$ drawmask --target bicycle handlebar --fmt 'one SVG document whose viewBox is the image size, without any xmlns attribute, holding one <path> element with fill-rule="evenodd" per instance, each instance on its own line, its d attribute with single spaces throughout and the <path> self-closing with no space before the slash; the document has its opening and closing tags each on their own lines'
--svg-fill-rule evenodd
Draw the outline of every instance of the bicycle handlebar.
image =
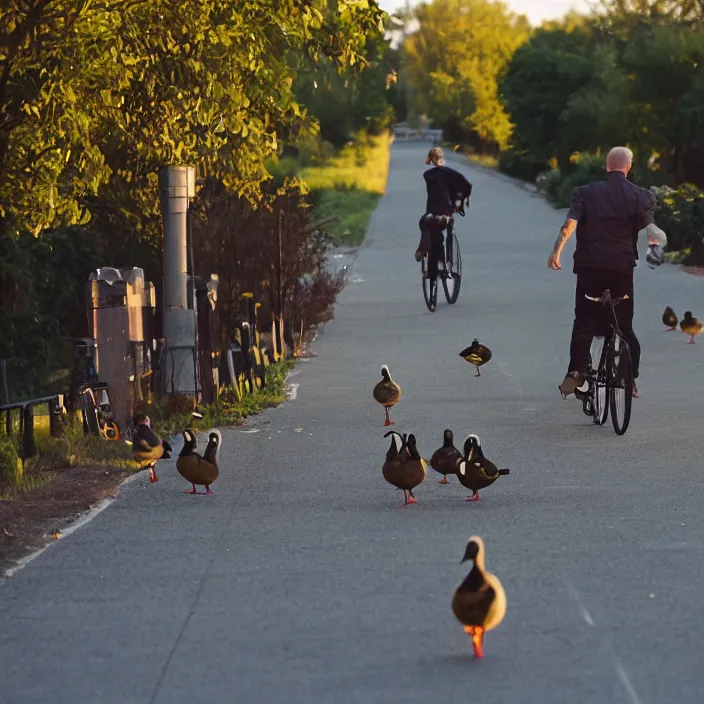
<svg viewBox="0 0 704 704">
<path fill-rule="evenodd" d="M 585 293 L 585 298 L 592 301 L 601 303 L 604 305 L 611 305 L 612 307 L 625 300 L 629 299 L 629 295 L 625 295 L 617 298 L 612 298 L 611 295 L 610 289 L 605 289 L 607 290 L 603 291 L 600 297 L 592 297 L 586 294 Z"/>
</svg>

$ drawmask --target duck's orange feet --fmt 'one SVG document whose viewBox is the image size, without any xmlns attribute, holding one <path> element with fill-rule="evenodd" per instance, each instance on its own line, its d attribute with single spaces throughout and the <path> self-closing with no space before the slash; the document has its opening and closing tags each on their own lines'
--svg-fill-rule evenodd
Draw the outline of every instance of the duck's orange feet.
<svg viewBox="0 0 704 704">
<path fill-rule="evenodd" d="M 385 422 L 382 427 L 387 427 L 395 424 L 394 422 L 390 420 L 388 407 L 386 407 L 385 410 Z"/>
<path fill-rule="evenodd" d="M 483 648 L 483 642 L 484 628 L 479 626 L 465 626 L 465 632 L 471 636 L 473 645 L 474 655 L 475 659 L 481 659 L 484 657 Z"/>
<path fill-rule="evenodd" d="M 186 490 L 182 493 L 191 494 L 196 494 L 198 493 L 194 484 L 192 484 L 192 489 L 188 490 Z"/>
<path fill-rule="evenodd" d="M 695 340 L 693 336 L 688 343 L 689 344 L 695 344 Z"/>
<path fill-rule="evenodd" d="M 446 475 L 444 475 L 442 480 L 438 480 L 440 481 L 437 483 L 443 484 L 447 484 L 449 483 L 447 479 Z"/>
<path fill-rule="evenodd" d="M 150 483 L 154 483 L 159 481 L 159 477 L 155 469 L 155 466 L 150 466 L 149 469 L 149 479 Z"/>
<path fill-rule="evenodd" d="M 209 486 L 206 486 L 206 490 L 205 495 L 214 495 L 214 492 L 212 492 Z"/>
<path fill-rule="evenodd" d="M 395 508 L 399 509 L 409 505 L 418 503 L 417 499 L 411 493 L 404 489 L 404 494 L 405 502 Z"/>
<path fill-rule="evenodd" d="M 465 501 L 470 502 L 480 501 L 481 500 L 478 492 L 473 492 L 475 493 L 471 496 L 466 498 Z"/>
</svg>

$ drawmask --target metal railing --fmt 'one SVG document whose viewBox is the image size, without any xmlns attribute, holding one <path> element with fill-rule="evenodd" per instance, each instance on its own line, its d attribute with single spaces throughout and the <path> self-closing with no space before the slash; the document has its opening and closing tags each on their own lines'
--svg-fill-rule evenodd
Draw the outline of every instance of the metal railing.
<svg viewBox="0 0 704 704">
<path fill-rule="evenodd" d="M 5 432 L 8 437 L 12 437 L 14 429 L 13 418 L 13 411 L 19 411 L 19 426 L 18 431 L 21 439 L 20 444 L 20 459 L 25 460 L 37 454 L 37 447 L 34 432 L 34 410 L 35 406 L 48 405 L 49 414 L 49 428 L 51 436 L 58 436 L 61 432 L 61 425 L 58 418 L 62 411 L 63 405 L 61 395 L 53 395 L 44 397 L 0 405 L 0 413 L 5 413 Z"/>
</svg>

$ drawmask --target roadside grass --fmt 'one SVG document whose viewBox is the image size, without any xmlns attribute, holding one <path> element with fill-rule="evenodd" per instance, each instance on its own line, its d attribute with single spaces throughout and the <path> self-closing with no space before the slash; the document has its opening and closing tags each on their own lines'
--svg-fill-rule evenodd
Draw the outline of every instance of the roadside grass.
<svg viewBox="0 0 704 704">
<path fill-rule="evenodd" d="M 64 470 L 82 467 L 95 469 L 108 467 L 128 474 L 140 470 L 142 466 L 132 458 L 131 446 L 122 441 L 107 441 L 101 436 L 84 435 L 80 418 L 67 422 L 60 437 L 50 437 L 48 426 L 48 415 L 35 417 L 35 435 L 37 455 L 23 462 L 18 458 L 19 442 L 19 428 L 15 425 L 12 438 L 0 431 L 0 500 L 13 500 L 37 489 L 54 480 Z M 233 390 L 225 390 L 216 404 L 201 407 L 205 416 L 195 424 L 198 428 L 205 429 L 234 424 L 267 408 L 276 406 L 286 400 L 286 378 L 293 365 L 294 361 L 285 361 L 266 369 L 266 385 L 250 394 L 244 393 L 240 395 Z M 193 424 L 191 413 L 169 413 L 167 405 L 151 404 L 145 410 L 150 416 L 154 430 L 165 439 Z"/>
<path fill-rule="evenodd" d="M 363 133 L 343 148 L 338 155 L 330 158 L 323 165 L 303 167 L 297 176 L 306 183 L 310 192 L 309 199 L 313 206 L 312 222 L 321 222 L 334 217 L 338 218 L 338 222 L 328 223 L 325 227 L 335 238 L 337 244 L 354 247 L 362 244 L 368 228 L 371 216 L 386 188 L 390 159 L 391 135 L 387 132 L 377 136 L 368 136 Z"/>
</svg>

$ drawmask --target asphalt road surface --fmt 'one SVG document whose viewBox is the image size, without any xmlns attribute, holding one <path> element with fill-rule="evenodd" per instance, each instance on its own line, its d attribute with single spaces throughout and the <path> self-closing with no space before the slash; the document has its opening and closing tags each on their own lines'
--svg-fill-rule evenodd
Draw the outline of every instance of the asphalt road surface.
<svg viewBox="0 0 704 704">
<path fill-rule="evenodd" d="M 688 346 L 685 335 L 664 332 L 660 319 L 664 306 L 704 316 L 704 280 L 669 267 L 637 269 L 636 329 L 643 346 L 642 373 L 631 426 L 624 438 L 590 424 L 575 400 L 562 401 L 556 387 L 565 374 L 574 295 L 569 244 L 562 273 L 548 271 L 545 261 L 565 214 L 498 174 L 463 166 L 475 189 L 470 210 L 457 226 L 466 273 L 458 303 L 430 314 L 423 304 L 419 266 L 413 258 L 424 201 L 423 162 L 427 145 L 396 144 L 388 184 L 333 321 L 315 344 L 316 359 L 299 364 L 291 378 L 298 397 L 252 421 L 250 432 L 225 430 L 221 477 L 211 498 L 187 496 L 173 463 L 161 463 L 161 483 L 149 485 L 145 474 L 129 484 L 109 508 L 0 585 L 0 700 L 6 704 L 234 702 L 238 704 L 456 702 L 570 704 L 692 704 L 704 701 L 704 522 L 701 442 L 704 341 Z M 380 475 L 388 441 L 383 439 L 383 413 L 370 396 L 384 362 L 405 393 L 392 415 L 400 431 L 415 432 L 425 458 L 440 445 L 444 428 L 452 428 L 461 443 L 467 432 L 479 433 L 487 456 L 512 471 L 470 505 L 456 480 L 442 487 L 433 471 L 416 492 L 420 504 L 396 511 L 401 496 Z M 472 661 L 471 644 L 450 612 L 450 594 L 468 570 L 460 562 L 468 536 L 475 533 L 485 537 L 488 568 L 502 579 L 509 606 L 504 624 L 486 637 L 484 661 Z M 457 353 L 476 336 L 495 354 L 479 379 Z"/>
</svg>

